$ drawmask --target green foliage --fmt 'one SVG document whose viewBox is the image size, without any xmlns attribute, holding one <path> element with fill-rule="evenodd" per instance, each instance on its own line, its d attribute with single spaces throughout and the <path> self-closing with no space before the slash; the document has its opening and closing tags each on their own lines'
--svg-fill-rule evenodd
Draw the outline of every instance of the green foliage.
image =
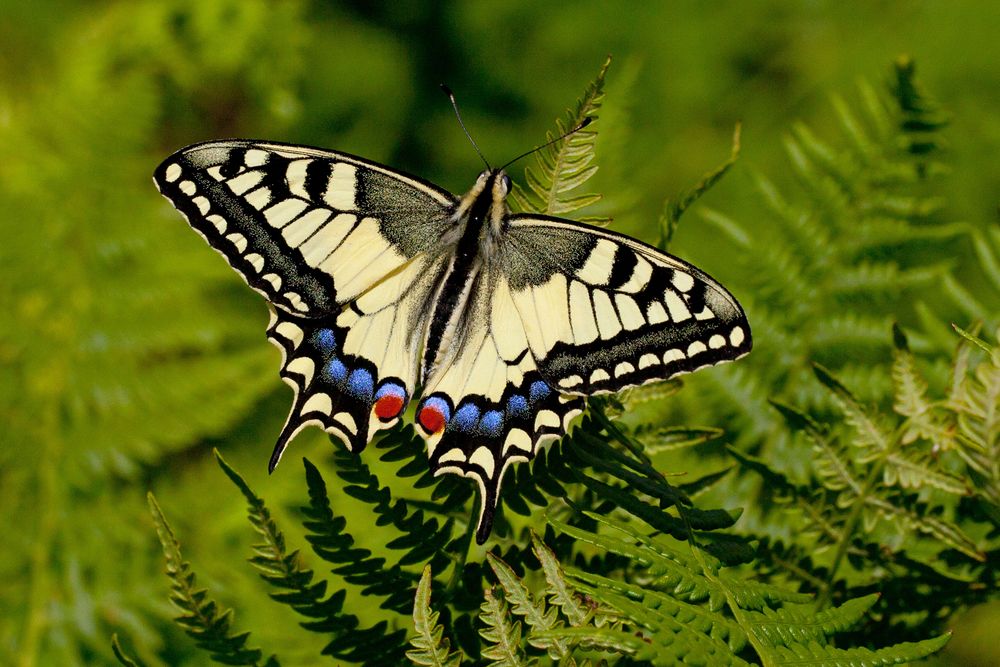
<svg viewBox="0 0 1000 667">
<path fill-rule="evenodd" d="M 819 665 L 897 664 L 917 660 L 939 650 L 948 640 L 948 635 L 918 642 L 902 643 L 876 650 L 836 647 L 832 636 L 856 626 L 879 597 L 871 595 L 818 611 L 810 596 L 756 581 L 712 555 L 713 550 L 734 555 L 705 539 L 712 533 L 703 532 L 697 542 L 692 531 L 681 535 L 691 546 L 659 533 L 653 509 L 671 488 L 656 471 L 646 469 L 638 442 L 629 456 L 619 451 L 621 461 L 644 473 L 640 478 L 626 472 L 625 465 L 608 469 L 611 477 L 646 483 L 623 513 L 584 511 L 574 514 L 574 521 L 584 520 L 590 528 L 548 519 L 559 534 L 572 538 L 577 551 L 588 545 L 619 558 L 612 566 L 608 560 L 600 573 L 592 567 L 561 566 L 553 551 L 532 534 L 533 551 L 544 575 L 543 594 L 536 593 L 498 556 L 486 554 L 508 605 L 498 602 L 496 589 L 486 589 L 483 602 L 486 646 L 483 655 L 503 665 L 524 664 L 522 657 L 539 648 L 561 664 L 591 664 L 587 652 L 596 650 L 659 666 L 691 661 L 703 664 L 748 664 L 748 658 L 765 665 L 792 664 L 805 658 Z M 673 508 L 679 519 L 692 526 L 699 513 L 680 492 L 673 490 L 674 503 L 660 509 Z M 433 642 L 447 652 L 448 643 L 437 633 Z M 428 605 L 426 594 L 417 593 L 416 608 Z M 426 619 L 430 609 L 421 609 L 420 616 Z"/>
<path fill-rule="evenodd" d="M 840 414 L 825 423 L 788 404 L 774 403 L 791 430 L 805 435 L 812 446 L 811 473 L 808 483 L 796 484 L 765 461 L 732 449 L 734 457 L 765 480 L 766 502 L 781 505 L 794 537 L 786 544 L 766 542 L 760 556 L 779 580 L 798 580 L 806 589 L 818 592 L 820 603 L 870 589 L 888 593 L 876 605 L 881 624 L 871 629 L 872 637 L 882 632 L 881 627 L 900 625 L 896 632 L 918 632 L 941 623 L 953 612 L 995 595 L 998 576 L 997 539 L 1000 515 L 997 511 L 999 432 L 995 419 L 1000 406 L 1000 374 L 995 347 L 976 351 L 982 359 L 971 367 L 969 343 L 959 345 L 952 368 L 952 379 L 947 395 L 934 398 L 900 327 L 894 328 L 893 413 L 888 415 L 864 405 L 850 390 L 821 366 L 815 368 L 817 380 L 834 396 Z M 887 595 L 920 586 L 923 594 Z"/>
<path fill-rule="evenodd" d="M 751 316 L 757 360 L 752 369 L 740 364 L 700 380 L 698 397 L 733 419 L 740 446 L 757 449 L 765 443 L 771 456 L 790 456 L 782 424 L 764 402 L 770 396 L 824 410 L 831 408 L 830 399 L 811 380 L 811 364 L 820 363 L 853 382 L 856 392 L 867 400 L 886 400 L 891 389 L 890 371 L 883 362 L 887 347 L 884 333 L 892 320 L 939 322 L 933 312 L 958 314 L 954 301 L 932 289 L 953 278 L 954 253 L 973 233 L 969 225 L 946 221 L 943 198 L 929 189 L 947 172 L 941 147 L 947 120 L 916 80 L 912 61 L 901 57 L 895 64 L 890 84 L 882 91 L 862 81 L 854 105 L 836 94 L 832 101 L 841 136 L 835 143 L 823 139 L 805 123 L 796 123 L 783 143 L 798 190 L 793 194 L 760 172 L 752 174 L 769 224 L 755 231 L 715 208 L 700 208 L 701 217 L 738 248 L 740 296 Z M 929 334 L 915 338 L 920 350 L 943 349 L 948 344 Z"/>
<path fill-rule="evenodd" d="M 139 664 L 124 652 L 120 645 L 117 634 L 113 634 L 112 637 L 112 648 L 115 658 L 125 667 L 139 667 Z"/>
<path fill-rule="evenodd" d="M 669 659 L 687 642 L 726 660 L 886 663 L 925 654 L 941 644 L 950 613 L 996 596 L 1000 374 L 993 334 L 1000 320 L 1000 228 L 981 220 L 995 206 L 995 127 L 982 83 L 995 70 L 993 50 L 971 47 L 983 8 L 965 9 L 954 23 L 931 7 L 900 13 L 853 8 L 832 19 L 779 3 L 742 14 L 672 6 L 601 15 L 594 5 L 551 15 L 540 5 L 450 3 L 377 8 L 252 0 L 9 3 L 0 71 L 0 300 L 1 529 L 8 538 L 0 566 L 0 663 L 202 665 L 207 656 L 267 664 L 244 630 L 292 664 L 403 663 L 421 569 L 430 562 L 425 623 L 470 664 L 568 664 L 635 663 L 651 651 Z M 306 463 L 305 488 L 293 468 L 260 482 L 263 466 L 249 462 L 271 438 L 288 400 L 275 381 L 276 355 L 263 342 L 264 307 L 153 192 L 148 172 L 168 152 L 199 139 L 256 135 L 350 150 L 450 184 L 466 184 L 473 155 L 449 135 L 454 119 L 435 91 L 440 68 L 509 154 L 523 149 L 540 111 L 559 107 L 615 34 L 630 36 L 621 72 L 604 69 L 549 137 L 600 113 L 601 120 L 532 157 L 517 201 L 534 211 L 612 214 L 639 237 L 714 255 L 703 263 L 747 304 L 758 347 L 744 363 L 716 371 L 602 400 L 569 438 L 509 473 L 492 553 L 474 547 L 467 527 L 473 491 L 466 479 L 430 477 L 422 441 L 404 428 L 376 442 L 363 460 L 343 453 Z M 828 41 L 882 14 L 894 17 L 893 36 L 940 34 L 951 25 L 969 46 L 960 64 L 939 50 L 927 71 L 946 104 L 962 111 L 945 141 L 947 116 L 917 84 L 911 62 L 901 61 L 884 92 L 865 84 L 850 102 L 835 97 L 839 139 L 812 118 L 817 80 L 833 81 L 829 52 L 852 67 L 884 56 Z M 717 154 L 736 118 L 746 119 L 746 147 L 767 210 L 755 215 L 730 161 L 663 207 L 658 229 L 652 226 L 664 192 L 697 179 L 701 154 Z M 199 585 L 162 513 L 155 509 L 180 622 L 172 623 L 142 495 L 151 486 L 199 565 Z M 772 131 L 793 113 L 807 117 L 783 144 L 798 186 L 774 176 Z M 741 497 L 745 483 L 713 455 L 735 438 L 741 468 L 762 474 L 770 489 Z M 890 365 L 888 325 L 904 321 L 913 347 L 897 345 Z M 949 363 L 951 320 L 973 332 Z M 219 461 L 238 494 L 213 467 L 215 445 L 248 476 Z M 685 210 L 716 224 L 709 229 L 676 226 Z M 739 213 L 739 223 L 701 204 Z M 718 229 L 736 240 L 728 255 Z M 817 29 L 801 40 L 803 18 Z"/>
</svg>

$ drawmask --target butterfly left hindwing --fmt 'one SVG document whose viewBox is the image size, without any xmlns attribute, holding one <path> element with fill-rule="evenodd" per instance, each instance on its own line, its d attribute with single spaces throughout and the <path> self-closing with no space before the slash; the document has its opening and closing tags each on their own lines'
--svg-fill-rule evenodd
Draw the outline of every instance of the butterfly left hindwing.
<svg viewBox="0 0 1000 667">
<path fill-rule="evenodd" d="M 377 431 L 397 424 L 418 383 L 418 358 L 428 314 L 424 306 L 433 294 L 437 277 L 442 269 L 442 260 L 421 255 L 343 308 L 337 315 L 316 319 L 295 316 L 272 308 L 272 320 L 266 335 L 283 353 L 281 376 L 296 392 L 292 407 L 275 447 L 269 465 L 270 470 L 275 469 L 288 442 L 306 425 L 315 424 L 340 438 L 352 452 L 361 452 Z"/>
</svg>

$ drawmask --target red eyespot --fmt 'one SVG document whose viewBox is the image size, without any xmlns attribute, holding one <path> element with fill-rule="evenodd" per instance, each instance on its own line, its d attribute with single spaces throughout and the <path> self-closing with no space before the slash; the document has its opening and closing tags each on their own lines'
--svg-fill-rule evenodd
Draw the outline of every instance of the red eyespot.
<svg viewBox="0 0 1000 667">
<path fill-rule="evenodd" d="M 376 416 L 383 420 L 387 420 L 397 417 L 402 410 L 404 404 L 402 397 L 392 394 L 387 394 L 377 400 L 374 406 L 374 411 Z"/>
<path fill-rule="evenodd" d="M 431 433 L 438 433 L 445 427 L 445 416 L 438 410 L 431 406 L 424 406 L 419 413 L 418 419 L 422 427 L 427 431 Z"/>
</svg>

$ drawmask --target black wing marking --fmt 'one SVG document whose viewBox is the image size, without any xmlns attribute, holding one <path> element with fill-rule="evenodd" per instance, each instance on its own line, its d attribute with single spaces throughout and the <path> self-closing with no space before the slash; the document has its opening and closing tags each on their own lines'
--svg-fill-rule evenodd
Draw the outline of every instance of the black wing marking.
<svg viewBox="0 0 1000 667">
<path fill-rule="evenodd" d="M 232 140 L 198 144 L 179 151 L 159 165 L 154 175 L 155 184 L 189 222 L 242 275 L 249 285 L 287 313 L 310 317 L 328 316 L 421 252 L 433 248 L 450 223 L 449 214 L 456 198 L 429 183 L 347 154 L 284 144 Z"/>
<path fill-rule="evenodd" d="M 498 261 L 510 288 L 541 376 L 561 391 L 581 395 L 614 391 L 735 359 L 747 354 L 752 346 L 750 328 L 741 306 L 725 288 L 696 268 L 634 239 L 561 219 L 527 215 L 513 216 Z"/>
</svg>

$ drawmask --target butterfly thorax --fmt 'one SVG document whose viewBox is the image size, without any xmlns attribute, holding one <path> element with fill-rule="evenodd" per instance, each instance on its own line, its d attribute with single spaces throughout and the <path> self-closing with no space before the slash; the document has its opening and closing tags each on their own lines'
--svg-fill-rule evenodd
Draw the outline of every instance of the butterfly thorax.
<svg viewBox="0 0 1000 667">
<path fill-rule="evenodd" d="M 456 348 L 456 339 L 460 339 L 465 326 L 469 297 L 479 278 L 484 261 L 491 256 L 504 230 L 505 221 L 509 215 L 506 197 L 510 190 L 510 180 L 502 170 L 482 172 L 468 193 L 460 199 L 452 215 L 453 228 L 447 235 L 458 239 L 454 243 L 451 260 L 435 299 L 435 308 L 431 319 L 423 355 L 422 375 L 425 380 L 448 358 L 448 350 Z"/>
</svg>

